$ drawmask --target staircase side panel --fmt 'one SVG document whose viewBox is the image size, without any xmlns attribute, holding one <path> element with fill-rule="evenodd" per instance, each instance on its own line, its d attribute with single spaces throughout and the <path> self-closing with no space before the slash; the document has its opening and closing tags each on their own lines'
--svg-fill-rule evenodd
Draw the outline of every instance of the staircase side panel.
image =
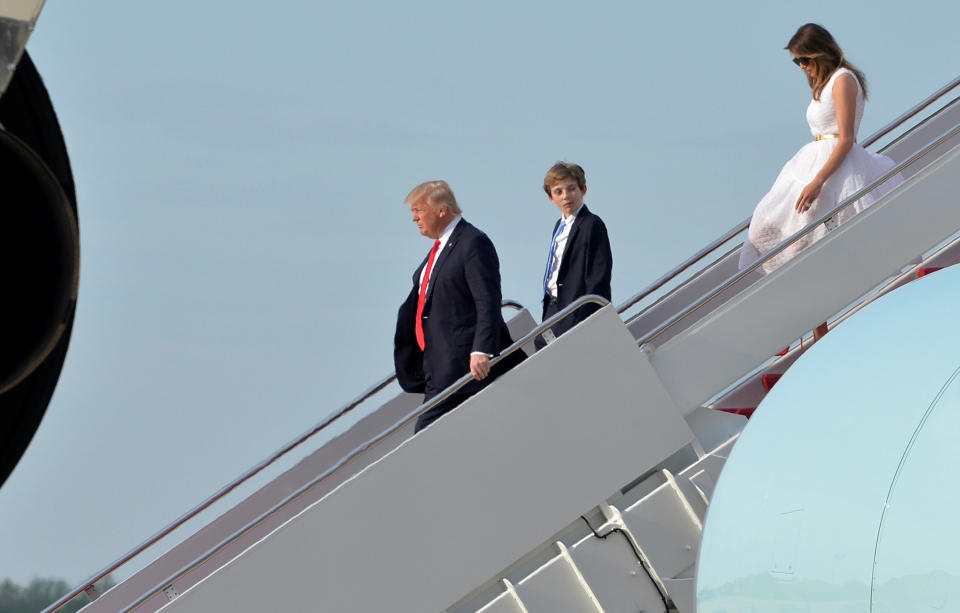
<svg viewBox="0 0 960 613">
<path fill-rule="evenodd" d="M 443 610 L 655 464 L 692 441 L 694 437 L 612 307 L 608 306 L 376 463 L 167 606 L 163 611 L 261 611 L 268 610 L 403 611 L 418 612 Z"/>
<path fill-rule="evenodd" d="M 779 349 L 839 311 L 922 253 L 955 233 L 960 227 L 960 149 L 959 145 L 917 175 L 910 181 L 814 244 L 762 280 L 736 296 L 692 327 L 653 350 L 651 361 L 676 403 L 685 411 L 691 411 L 772 355 Z"/>
</svg>

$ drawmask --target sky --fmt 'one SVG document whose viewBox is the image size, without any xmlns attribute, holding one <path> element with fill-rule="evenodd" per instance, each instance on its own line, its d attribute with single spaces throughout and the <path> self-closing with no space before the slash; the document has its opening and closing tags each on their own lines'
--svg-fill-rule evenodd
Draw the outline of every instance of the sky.
<svg viewBox="0 0 960 613">
<path fill-rule="evenodd" d="M 871 96 L 859 135 L 865 137 L 956 76 L 955 26 L 960 6 L 949 1 L 911 4 L 910 14 L 891 2 L 718 3 L 566 2 L 184 2 L 144 3 L 94 0 L 47 3 L 28 46 L 58 111 L 77 185 L 82 260 L 79 299 L 70 350 L 53 400 L 29 450 L 0 492 L 0 575 L 22 583 L 35 576 L 84 580 L 391 371 L 395 313 L 431 244 L 418 234 L 402 198 L 419 182 L 440 177 L 451 183 L 467 219 L 489 234 L 500 253 L 503 295 L 539 313 L 538 294 L 556 210 L 542 191 L 543 174 L 557 159 L 577 162 L 587 170 L 587 203 L 609 227 L 614 257 L 613 302 L 621 303 L 709 241 L 748 217 L 786 160 L 811 137 L 804 118 L 810 87 L 783 47 L 798 25 L 814 20 L 826 26 L 869 80 Z"/>
</svg>

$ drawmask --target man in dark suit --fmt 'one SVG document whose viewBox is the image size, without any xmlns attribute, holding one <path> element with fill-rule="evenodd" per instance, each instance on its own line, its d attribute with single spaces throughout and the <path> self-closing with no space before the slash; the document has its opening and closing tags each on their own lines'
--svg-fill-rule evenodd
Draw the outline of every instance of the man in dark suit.
<svg viewBox="0 0 960 613">
<path fill-rule="evenodd" d="M 424 413 L 417 419 L 416 432 L 421 430 L 489 383 L 505 370 L 523 358 L 522 352 L 516 352 L 492 369 L 489 361 L 512 342 L 501 312 L 501 291 L 498 256 L 489 237 L 461 217 L 461 210 L 449 185 L 443 181 L 429 181 L 414 188 L 406 199 L 421 234 L 434 240 L 433 248 L 414 273 L 411 292 L 399 310 L 395 337 L 394 358 L 398 381 L 405 392 L 424 393 L 424 402 L 428 401 L 464 375 L 471 372 L 474 380 L 448 399 Z"/>
<path fill-rule="evenodd" d="M 582 201 L 587 190 L 584 170 L 577 164 L 558 162 L 548 172 L 544 180 L 544 190 L 562 214 L 554 226 L 543 283 L 543 321 L 562 310 L 583 295 L 595 294 L 610 300 L 613 259 L 606 228 L 600 217 L 592 213 Z M 589 303 L 553 326 L 536 339 L 536 348 L 541 348 L 583 320 L 600 307 Z"/>
</svg>

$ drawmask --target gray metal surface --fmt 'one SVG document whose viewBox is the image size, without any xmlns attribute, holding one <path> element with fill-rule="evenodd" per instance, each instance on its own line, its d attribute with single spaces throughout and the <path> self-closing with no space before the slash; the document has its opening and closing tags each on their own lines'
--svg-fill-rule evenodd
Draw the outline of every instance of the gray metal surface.
<svg viewBox="0 0 960 613">
<path fill-rule="evenodd" d="M 728 434 L 727 438 L 700 457 L 692 453 L 681 453 L 659 465 L 656 470 L 582 516 L 448 609 L 445 613 L 473 613 L 487 611 L 490 607 L 516 604 L 530 611 L 549 613 L 568 610 L 562 603 L 582 603 L 599 606 L 602 613 L 666 612 L 671 604 L 681 613 L 693 613 L 693 571 L 703 518 L 715 484 L 728 453 L 746 422 L 742 417 L 705 410 L 702 415 L 689 422 L 698 434 L 711 430 L 710 437 Z M 553 583 L 562 574 L 567 582 L 560 587 Z M 668 469 L 667 464 L 682 467 L 679 471 Z"/>
<path fill-rule="evenodd" d="M 139 613 L 155 612 L 170 600 L 157 586 L 168 583 L 183 592 L 364 468 L 379 459 L 413 434 L 412 423 L 364 450 L 346 466 L 306 491 L 294 501 L 257 521 L 288 495 L 305 487 L 317 476 L 334 467 L 339 460 L 392 426 L 422 404 L 422 395 L 400 392 L 286 471 L 86 607 L 85 613 L 110 613 L 119 610 L 149 594 L 137 607 Z M 298 437 L 256 466 L 130 552 L 89 579 L 84 585 L 90 584 L 112 572 L 180 525 L 208 507 L 227 492 L 235 488 L 330 424 L 332 420 L 364 402 L 394 380 L 392 376 L 383 379 L 334 414 Z M 521 309 L 507 322 L 511 335 L 519 339 L 536 326 L 532 316 L 517 303 L 510 302 L 503 305 Z M 78 587 L 45 610 L 54 611 L 82 590 Z M 200 565 L 190 568 L 191 563 L 211 551 L 215 551 Z M 237 537 L 227 546 L 220 545 L 234 533 Z M 532 342 L 524 350 L 533 351 Z"/>
<path fill-rule="evenodd" d="M 716 262 L 699 272 L 695 277 L 628 321 L 628 326 L 632 334 L 639 339 L 648 336 L 674 317 L 688 309 L 700 299 L 738 273 L 739 255 L 739 247 L 733 251 L 724 255 Z M 658 334 L 658 344 L 662 344 L 694 324 L 701 318 L 709 314 L 710 308 L 702 308 L 683 320 L 680 324 L 671 326 Z M 743 278 L 729 292 L 735 294 L 761 279 L 763 275 L 758 270 Z"/>
<path fill-rule="evenodd" d="M 662 346 L 652 348 L 651 361 L 675 401 L 687 412 L 694 409 L 793 340 L 842 309 L 924 251 L 949 237 L 960 228 L 960 209 L 955 177 L 960 176 L 960 147 L 955 149 L 921 172 L 909 182 L 819 241 L 815 246 L 805 250 L 774 272 L 726 302 L 683 334 L 675 337 Z"/>
<path fill-rule="evenodd" d="M 884 149 L 884 154 L 899 163 L 907 159 L 925 145 L 933 141 L 938 137 L 960 123 L 960 97 L 945 105 L 923 121 L 914 126 L 906 133 Z M 939 148 L 932 152 L 932 156 L 938 156 L 950 149 L 957 142 L 953 140 L 942 144 Z M 923 167 L 907 168 L 903 174 L 906 179 Z"/>
<path fill-rule="evenodd" d="M 668 399 L 612 307 L 608 306 L 501 378 L 495 386 L 489 387 L 375 464 L 166 607 L 163 611 L 262 611 L 266 610 L 407 611 L 439 611 L 633 479 L 637 474 L 690 442 L 694 436 Z"/>
<path fill-rule="evenodd" d="M 4 0 L 0 5 L 0 97 L 5 90 L 28 41 L 45 0 Z"/>
<path fill-rule="evenodd" d="M 899 163 L 936 136 L 957 123 L 954 108 L 950 113 L 938 108 L 932 123 L 928 117 L 919 120 L 894 142 L 892 146 L 884 147 L 881 151 Z M 728 243 L 748 227 L 751 218 L 747 218 L 707 245 L 620 305 L 617 312 L 624 313 L 643 300 L 690 269 Z M 920 115 L 924 110 L 938 102 L 943 97 L 951 93 L 960 86 L 960 76 L 947 84 L 863 140 L 862 145 L 867 148 Z M 950 108 L 956 105 L 949 102 L 944 107 Z"/>
</svg>

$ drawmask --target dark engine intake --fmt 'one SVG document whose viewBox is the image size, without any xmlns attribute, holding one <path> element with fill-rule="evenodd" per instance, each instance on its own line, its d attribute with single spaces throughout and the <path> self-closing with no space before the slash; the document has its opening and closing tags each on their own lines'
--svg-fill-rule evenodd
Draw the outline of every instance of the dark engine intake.
<svg viewBox="0 0 960 613">
<path fill-rule="evenodd" d="M 0 415 L 0 486 L 5 481 L 23 454 L 39 425 L 59 377 L 69 341 L 76 306 L 79 272 L 79 237 L 74 184 L 64 140 L 53 108 L 41 79 L 29 56 L 25 52 L 7 89 L 0 98 L 0 277 Z"/>
</svg>

